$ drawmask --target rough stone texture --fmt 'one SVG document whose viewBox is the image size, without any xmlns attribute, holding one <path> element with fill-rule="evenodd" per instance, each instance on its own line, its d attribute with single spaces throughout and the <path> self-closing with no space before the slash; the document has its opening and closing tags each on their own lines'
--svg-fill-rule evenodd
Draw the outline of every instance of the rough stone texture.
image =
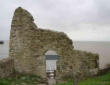
<svg viewBox="0 0 110 85">
<path fill-rule="evenodd" d="M 1 60 L 0 61 L 0 77 L 3 78 L 7 77 L 12 75 L 14 71 L 13 62 L 13 60 L 9 58 Z"/>
<path fill-rule="evenodd" d="M 87 52 L 76 50 L 74 50 L 73 54 L 75 62 L 75 63 L 72 68 L 74 68 L 75 65 L 76 69 L 75 67 L 74 72 L 78 73 L 78 77 L 81 77 L 78 79 L 82 78 L 80 79 L 84 79 L 84 77 L 92 76 L 97 74 L 99 69 L 98 66 L 99 68 L 99 63 L 98 62 L 99 58 L 97 54 L 95 54 Z M 72 62 L 71 60 L 70 65 Z"/>
<path fill-rule="evenodd" d="M 58 32 L 49 30 L 40 29 L 34 24 L 34 20 L 30 13 L 20 7 L 16 9 L 14 14 L 11 27 L 10 42 L 10 50 L 9 55 L 14 62 L 13 64 L 16 72 L 21 73 L 39 75 L 45 78 L 46 76 L 46 66 L 45 53 L 49 50 L 53 50 L 57 52 L 57 53 L 60 57 L 57 63 L 56 79 L 61 80 L 59 79 L 71 78 L 69 77 L 77 74 L 78 76 L 82 78 L 89 75 L 94 75 L 90 73 L 94 70 L 92 69 L 97 69 L 98 72 L 98 64 L 97 66 L 98 55 L 90 53 L 74 50 L 73 44 L 71 38 L 70 40 L 66 34 L 62 32 Z"/>
</svg>

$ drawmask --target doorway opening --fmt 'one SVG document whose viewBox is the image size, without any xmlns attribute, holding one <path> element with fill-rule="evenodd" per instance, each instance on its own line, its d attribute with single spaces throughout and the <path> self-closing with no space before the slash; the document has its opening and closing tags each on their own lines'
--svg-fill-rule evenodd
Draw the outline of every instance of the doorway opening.
<svg viewBox="0 0 110 85">
<path fill-rule="evenodd" d="M 57 62 L 59 57 L 57 53 L 56 52 L 52 50 L 48 50 L 45 55 L 46 57 L 46 69 L 47 77 L 49 78 L 53 78 L 53 80 L 56 76 L 56 74 Z"/>
</svg>

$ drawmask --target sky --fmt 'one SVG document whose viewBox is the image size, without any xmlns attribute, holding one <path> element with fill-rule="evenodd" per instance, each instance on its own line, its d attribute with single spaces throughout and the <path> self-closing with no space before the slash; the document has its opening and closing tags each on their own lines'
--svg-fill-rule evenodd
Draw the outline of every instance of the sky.
<svg viewBox="0 0 110 85">
<path fill-rule="evenodd" d="M 21 7 L 27 10 L 33 15 L 35 22 L 39 28 L 48 29 L 65 32 L 73 41 L 110 41 L 110 0 L 0 0 L 0 40 L 9 40 L 10 31 L 11 27 L 11 23 L 13 15 L 14 12 L 16 8 L 20 6 Z"/>
</svg>

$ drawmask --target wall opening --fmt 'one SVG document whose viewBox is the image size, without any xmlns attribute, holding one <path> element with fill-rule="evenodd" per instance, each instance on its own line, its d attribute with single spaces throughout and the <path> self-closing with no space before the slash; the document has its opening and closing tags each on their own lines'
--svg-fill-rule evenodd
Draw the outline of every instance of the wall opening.
<svg viewBox="0 0 110 85">
<path fill-rule="evenodd" d="M 55 78 L 56 74 L 57 64 L 57 62 L 59 58 L 58 54 L 54 51 L 52 50 L 48 50 L 45 55 L 46 57 L 46 69 L 47 77 L 50 78 Z"/>
</svg>

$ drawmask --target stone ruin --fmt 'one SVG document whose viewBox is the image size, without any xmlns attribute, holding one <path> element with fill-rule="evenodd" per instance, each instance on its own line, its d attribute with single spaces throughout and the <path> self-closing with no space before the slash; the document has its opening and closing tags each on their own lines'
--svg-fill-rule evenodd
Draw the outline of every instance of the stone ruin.
<svg viewBox="0 0 110 85">
<path fill-rule="evenodd" d="M 62 80 L 66 78 L 70 78 L 74 76 L 76 72 L 77 73 L 78 73 L 80 78 L 84 78 L 88 76 L 92 76 L 97 74 L 98 72 L 99 65 L 98 64 L 99 56 L 96 54 L 91 53 L 77 50 L 75 50 L 73 44 L 72 40 L 68 38 L 68 36 L 64 33 L 51 30 L 42 29 L 38 28 L 34 22 L 34 20 L 31 14 L 26 10 L 20 7 L 16 9 L 14 14 L 11 26 L 10 39 L 10 43 L 9 58 L 5 59 L 0 61 L 0 77 L 4 78 L 5 77 L 12 75 L 14 73 L 19 73 L 32 75 L 36 75 L 46 78 L 46 62 L 45 53 L 49 50 L 53 50 L 57 52 L 57 53 L 60 57 L 58 61 L 57 60 L 56 79 L 58 80 Z"/>
</svg>

